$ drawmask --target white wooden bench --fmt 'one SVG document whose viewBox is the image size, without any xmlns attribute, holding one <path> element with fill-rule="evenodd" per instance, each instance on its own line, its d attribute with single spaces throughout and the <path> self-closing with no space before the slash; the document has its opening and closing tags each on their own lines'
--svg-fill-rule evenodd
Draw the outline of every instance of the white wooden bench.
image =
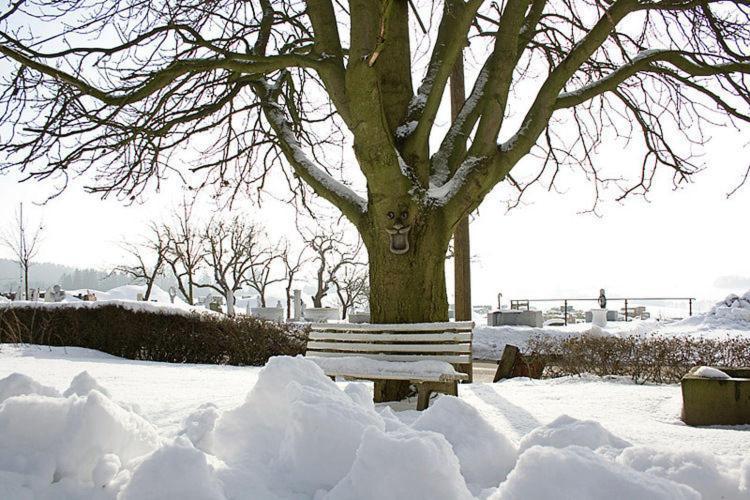
<svg viewBox="0 0 750 500">
<path fill-rule="evenodd" d="M 442 323 L 394 324 L 353 324 L 343 323 L 311 325 L 306 355 L 317 362 L 328 376 L 370 380 L 375 382 L 375 402 L 384 401 L 385 382 L 391 380 L 404 380 L 416 385 L 418 393 L 417 410 L 423 410 L 428 406 L 431 393 L 436 392 L 457 395 L 458 381 L 471 380 L 471 349 L 473 322 L 447 322 Z"/>
</svg>

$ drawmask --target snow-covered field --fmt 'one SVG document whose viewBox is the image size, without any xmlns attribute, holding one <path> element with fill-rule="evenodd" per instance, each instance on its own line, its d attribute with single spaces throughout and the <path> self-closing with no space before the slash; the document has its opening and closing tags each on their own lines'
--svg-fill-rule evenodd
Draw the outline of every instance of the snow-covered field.
<svg viewBox="0 0 750 500">
<path fill-rule="evenodd" d="M 134 311 L 173 314 L 189 314 L 193 313 L 208 314 L 216 314 L 203 307 L 189 305 L 178 297 L 172 302 L 168 293 L 157 286 L 153 287 L 152 294 L 149 301 L 137 301 L 138 294 L 144 294 L 146 287 L 142 285 L 124 285 L 105 292 L 94 290 L 78 290 L 66 291 L 65 299 L 60 302 L 28 301 L 18 301 L 0 300 L 0 308 L 94 308 L 106 305 L 116 305 Z M 83 301 L 75 296 L 79 294 L 84 294 L 92 291 L 97 297 L 97 301 Z"/>
<path fill-rule="evenodd" d="M 599 328 L 588 323 L 571 324 L 564 327 L 546 327 L 542 328 L 507 326 L 478 326 L 474 329 L 473 344 L 473 354 L 475 359 L 495 360 L 499 359 L 506 344 L 515 345 L 523 349 L 530 338 L 539 335 L 555 337 L 565 337 L 581 335 L 620 336 L 657 334 L 669 337 L 674 336 L 691 336 L 715 339 L 730 337 L 750 337 L 750 319 L 746 319 L 743 314 L 750 309 L 736 309 L 716 314 L 708 313 L 696 315 L 679 321 L 667 322 L 653 319 L 615 322 L 609 322 L 605 328 Z"/>
<path fill-rule="evenodd" d="M 0 498 L 5 499 L 319 499 L 458 499 L 475 497 L 501 499 L 609 499 L 750 498 L 750 428 L 690 428 L 679 422 L 680 395 L 678 386 L 635 385 L 622 379 L 572 378 L 538 381 L 517 379 L 495 384 L 460 385 L 460 398 L 439 397 L 426 412 L 400 411 L 371 403 L 371 386 L 366 383 L 333 383 L 312 363 L 305 359 L 275 358 L 263 369 L 220 366 L 175 365 L 124 360 L 86 349 L 1 345 L 0 354 L 0 452 Z"/>
</svg>

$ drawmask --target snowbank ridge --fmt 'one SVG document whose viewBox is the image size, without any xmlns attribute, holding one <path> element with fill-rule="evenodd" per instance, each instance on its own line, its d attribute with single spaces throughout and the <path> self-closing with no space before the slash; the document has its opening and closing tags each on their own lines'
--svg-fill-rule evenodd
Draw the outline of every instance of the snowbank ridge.
<svg viewBox="0 0 750 500">
<path fill-rule="evenodd" d="M 750 458 L 738 464 L 701 452 L 661 451 L 629 444 L 594 421 L 583 421 L 564 415 L 526 435 L 517 446 L 485 420 L 477 409 L 457 397 L 441 396 L 425 412 L 396 412 L 373 405 L 369 385 L 352 382 L 343 389 L 326 377 L 320 367 L 305 358 L 276 357 L 267 364 L 242 405 L 224 412 L 207 402 L 184 420 L 182 432 L 168 438 L 158 434 L 155 427 L 125 404 L 114 401 L 107 390 L 85 371 L 75 377 L 63 394 L 18 373 L 0 381 L 0 499 L 156 499 L 220 500 L 249 498 L 334 500 L 345 499 L 490 499 L 497 500 L 558 498 L 595 499 L 606 498 L 691 499 L 708 498 L 745 499 L 750 495 Z"/>
</svg>

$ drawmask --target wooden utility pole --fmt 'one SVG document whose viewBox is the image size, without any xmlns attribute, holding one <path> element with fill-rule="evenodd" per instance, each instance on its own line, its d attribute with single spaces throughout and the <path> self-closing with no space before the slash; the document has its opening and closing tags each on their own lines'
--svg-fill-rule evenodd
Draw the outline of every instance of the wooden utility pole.
<svg viewBox="0 0 750 500">
<path fill-rule="evenodd" d="M 460 321 L 472 320 L 471 288 L 470 249 L 469 221 L 468 214 L 459 221 L 454 232 L 454 271 L 455 305 L 455 320 Z M 455 120 L 465 100 L 465 92 L 463 54 L 461 54 L 454 66 L 450 79 L 451 117 Z"/>
</svg>

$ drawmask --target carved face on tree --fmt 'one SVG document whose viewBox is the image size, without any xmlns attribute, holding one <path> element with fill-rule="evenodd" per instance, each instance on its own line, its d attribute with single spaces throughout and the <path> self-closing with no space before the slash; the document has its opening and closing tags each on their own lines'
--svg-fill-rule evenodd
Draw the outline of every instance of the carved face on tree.
<svg viewBox="0 0 750 500">
<path fill-rule="evenodd" d="M 401 206 L 395 210 L 387 212 L 388 226 L 386 230 L 389 235 L 389 248 L 392 253 L 397 254 L 404 254 L 408 252 L 410 247 L 409 240 L 409 233 L 412 227 L 410 219 L 410 212 L 407 206 Z"/>
</svg>

